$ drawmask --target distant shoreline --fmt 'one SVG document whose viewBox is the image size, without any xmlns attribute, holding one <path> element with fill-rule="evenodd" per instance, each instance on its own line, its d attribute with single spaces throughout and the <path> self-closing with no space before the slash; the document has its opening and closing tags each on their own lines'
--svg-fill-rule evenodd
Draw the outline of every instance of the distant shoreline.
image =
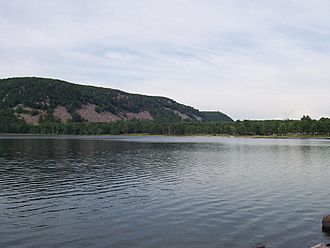
<svg viewBox="0 0 330 248">
<path fill-rule="evenodd" d="M 138 136 L 142 136 L 175 137 L 208 137 L 231 138 L 236 138 L 259 139 L 319 139 L 330 140 L 330 136 L 318 135 L 262 135 L 238 135 L 216 134 L 214 135 L 210 134 L 178 135 L 151 134 L 145 133 L 140 133 L 120 134 L 116 135 L 112 134 L 90 135 L 72 134 L 36 134 L 30 133 L 32 134 L 9 133 L 0 133 L 0 137 L 27 137 L 31 136 L 38 137 L 77 137 L 81 136 L 90 137 L 96 136 L 95 137 L 109 136 L 108 137 L 130 136 L 134 137 Z"/>
</svg>

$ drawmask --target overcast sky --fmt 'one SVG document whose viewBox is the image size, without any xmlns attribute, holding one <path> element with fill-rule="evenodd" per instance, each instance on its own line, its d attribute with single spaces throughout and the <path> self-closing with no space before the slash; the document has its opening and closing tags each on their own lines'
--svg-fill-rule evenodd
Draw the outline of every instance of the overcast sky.
<svg viewBox="0 0 330 248">
<path fill-rule="evenodd" d="M 115 88 L 130 92 L 167 96 L 179 102 L 190 105 L 202 110 L 219 110 L 226 113 L 235 119 L 298 118 L 307 113 L 314 118 L 330 115 L 330 0 L 146 0 L 6 0 L 0 0 L 0 78 L 18 76 L 38 76 L 56 78 L 78 83 L 96 85 Z"/>
</svg>

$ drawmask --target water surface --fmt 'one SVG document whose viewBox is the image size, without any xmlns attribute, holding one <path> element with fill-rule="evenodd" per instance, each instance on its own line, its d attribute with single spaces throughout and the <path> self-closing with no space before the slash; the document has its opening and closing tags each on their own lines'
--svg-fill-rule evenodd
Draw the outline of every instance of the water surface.
<svg viewBox="0 0 330 248">
<path fill-rule="evenodd" d="M 330 242 L 330 238 L 321 231 L 321 220 L 323 215 L 330 213 L 329 181 L 330 169 L 330 140 L 291 140 L 197 137 L 180 137 L 78 136 L 1 136 L 0 144 L 0 247 L 144 247 L 172 248 L 183 247 L 253 247 L 260 242 L 272 247 L 307 247 L 320 242 Z"/>
</svg>

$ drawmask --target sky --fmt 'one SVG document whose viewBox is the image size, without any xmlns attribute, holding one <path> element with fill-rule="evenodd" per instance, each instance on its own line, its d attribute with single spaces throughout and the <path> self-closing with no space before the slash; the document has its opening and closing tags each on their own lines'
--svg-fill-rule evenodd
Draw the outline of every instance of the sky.
<svg viewBox="0 0 330 248">
<path fill-rule="evenodd" d="M 23 76 L 37 76 L 60 79 L 76 83 L 115 88 L 129 92 L 170 97 L 179 102 L 203 110 L 221 111 L 236 119 L 297 119 L 307 114 L 316 119 L 330 114 L 330 0 L 148 0 L 0 0 L 0 78 Z"/>
</svg>

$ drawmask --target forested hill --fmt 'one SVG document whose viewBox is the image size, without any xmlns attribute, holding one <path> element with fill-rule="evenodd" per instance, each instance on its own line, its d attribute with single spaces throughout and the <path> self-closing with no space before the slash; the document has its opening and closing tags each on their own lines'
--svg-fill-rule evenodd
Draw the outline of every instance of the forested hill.
<svg viewBox="0 0 330 248">
<path fill-rule="evenodd" d="M 225 121 L 232 122 L 231 118 L 220 112 L 203 112 L 191 107 L 176 102 L 169 98 L 126 93 L 122 91 L 111 89 L 98 87 L 78 85 L 59 80 L 31 77 L 26 77 L 22 78 L 0 79 L 0 110 L 10 117 L 12 121 L 18 122 L 22 121 L 30 125 L 37 125 L 43 122 L 62 122 L 60 123 L 75 122 L 106 123 L 123 120 L 150 120 L 172 122 L 183 121 L 196 122 L 219 121 Z"/>
</svg>

